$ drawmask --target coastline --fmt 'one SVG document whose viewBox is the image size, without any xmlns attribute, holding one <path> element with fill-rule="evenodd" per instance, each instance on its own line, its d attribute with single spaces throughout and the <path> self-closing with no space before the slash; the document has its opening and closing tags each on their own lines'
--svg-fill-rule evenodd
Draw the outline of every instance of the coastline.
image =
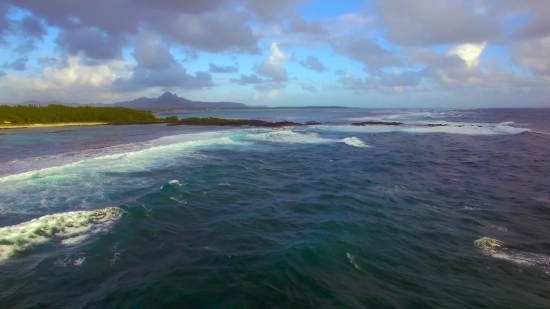
<svg viewBox="0 0 550 309">
<path fill-rule="evenodd" d="M 81 126 L 91 126 L 106 125 L 110 123 L 104 122 L 71 122 L 69 123 L 63 123 L 41 124 L 24 124 L 18 125 L 0 124 L 0 130 L 3 129 L 17 129 L 38 128 L 58 127 Z"/>
</svg>

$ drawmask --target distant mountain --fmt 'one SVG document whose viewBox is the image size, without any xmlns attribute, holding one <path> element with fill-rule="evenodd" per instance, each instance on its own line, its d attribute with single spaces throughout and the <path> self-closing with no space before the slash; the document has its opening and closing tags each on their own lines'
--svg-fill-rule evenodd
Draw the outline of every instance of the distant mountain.
<svg viewBox="0 0 550 309">
<path fill-rule="evenodd" d="M 247 108 L 246 104 L 229 102 L 209 102 L 193 101 L 179 97 L 177 95 L 170 92 L 166 92 L 157 98 L 139 98 L 132 101 L 127 101 L 115 103 L 112 106 L 117 106 L 133 108 Z"/>
<path fill-rule="evenodd" d="M 36 100 L 29 100 L 18 104 L 21 105 L 29 105 L 46 106 L 52 104 L 57 104 L 71 106 L 79 106 L 83 105 L 96 106 L 114 106 L 131 108 L 144 109 L 175 108 L 248 108 L 245 104 L 229 102 L 209 102 L 193 101 L 179 97 L 177 95 L 170 92 L 166 92 L 157 98 L 140 98 L 130 101 L 119 102 L 111 104 L 99 104 L 101 103 L 86 104 L 66 103 L 55 101 L 44 102 Z"/>
</svg>

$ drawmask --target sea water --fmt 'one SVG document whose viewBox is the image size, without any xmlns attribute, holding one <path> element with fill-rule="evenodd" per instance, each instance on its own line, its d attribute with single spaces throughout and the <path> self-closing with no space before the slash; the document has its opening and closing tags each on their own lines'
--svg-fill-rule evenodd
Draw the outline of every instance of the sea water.
<svg viewBox="0 0 550 309">
<path fill-rule="evenodd" d="M 550 110 L 442 110 L 288 109 L 181 113 L 180 117 L 250 118 L 271 121 L 317 122 L 321 124 L 273 129 L 147 125 L 50 128 L 0 131 L 0 303 L 3 308 L 548 308 L 550 304 L 550 180 Z M 404 126 L 352 126 L 361 121 L 403 121 Z M 434 127 L 426 124 L 446 124 Z"/>
</svg>

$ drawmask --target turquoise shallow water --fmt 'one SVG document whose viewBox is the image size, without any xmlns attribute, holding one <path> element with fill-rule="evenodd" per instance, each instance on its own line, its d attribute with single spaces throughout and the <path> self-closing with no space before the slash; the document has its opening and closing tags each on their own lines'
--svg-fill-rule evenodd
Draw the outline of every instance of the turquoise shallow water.
<svg viewBox="0 0 550 309">
<path fill-rule="evenodd" d="M 550 306 L 550 245 L 547 235 L 550 219 L 550 140 L 546 110 L 434 111 L 351 111 L 259 111 L 251 118 L 286 119 L 299 115 L 332 123 L 327 125 L 274 130 L 148 126 L 73 128 L 70 132 L 52 133 L 53 129 L 33 131 L 14 130 L 0 137 L 0 227 L 0 302 L 7 308 L 546 308 Z M 406 128 L 369 127 L 361 128 L 349 126 L 351 118 L 405 121 Z M 504 245 L 494 248 L 473 245 L 482 236 L 498 240 Z M 451 127 L 427 128 L 419 125 L 426 123 L 451 123 Z"/>
</svg>

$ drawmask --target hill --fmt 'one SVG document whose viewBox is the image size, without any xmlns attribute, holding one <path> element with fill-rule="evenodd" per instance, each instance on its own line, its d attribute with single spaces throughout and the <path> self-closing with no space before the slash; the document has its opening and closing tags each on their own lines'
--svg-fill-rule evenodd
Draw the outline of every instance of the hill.
<svg viewBox="0 0 550 309">
<path fill-rule="evenodd" d="M 24 105 L 47 106 L 53 104 L 69 106 L 81 106 L 85 105 L 97 107 L 120 107 L 140 109 L 182 109 L 191 108 L 195 109 L 218 108 L 248 108 L 245 104 L 230 102 L 210 102 L 192 101 L 178 96 L 170 92 L 166 92 L 157 98 L 140 98 L 130 101 L 118 102 L 111 104 L 106 104 L 98 103 L 88 104 L 66 103 L 54 101 L 46 102 L 35 100 L 26 101 L 18 104 L 20 105 Z"/>
<path fill-rule="evenodd" d="M 173 94 L 169 92 L 166 92 L 157 98 L 140 98 L 130 101 L 119 102 L 112 104 L 115 106 L 144 109 L 145 108 L 247 108 L 246 104 L 229 102 L 209 102 L 193 101 L 183 98 L 177 96 L 177 94 Z"/>
</svg>

